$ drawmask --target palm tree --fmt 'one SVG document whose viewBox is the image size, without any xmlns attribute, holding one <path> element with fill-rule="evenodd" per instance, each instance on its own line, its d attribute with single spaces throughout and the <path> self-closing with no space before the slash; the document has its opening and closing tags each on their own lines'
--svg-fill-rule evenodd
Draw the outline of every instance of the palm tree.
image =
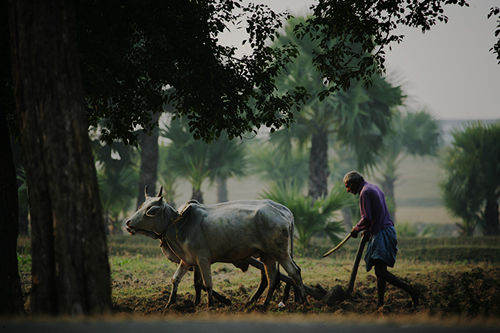
<svg viewBox="0 0 500 333">
<path fill-rule="evenodd" d="M 500 235 L 499 207 L 498 203 L 500 196 L 500 121 L 494 124 L 484 125 L 478 122 L 471 124 L 462 131 L 452 132 L 453 138 L 452 146 L 448 148 L 444 156 L 443 165 L 446 175 L 444 181 L 440 184 L 445 205 L 455 215 L 462 218 L 461 231 L 467 235 L 472 235 L 477 225 L 481 226 L 484 235 Z"/>
<path fill-rule="evenodd" d="M 297 235 L 298 247 L 303 255 L 308 248 L 312 237 L 317 234 L 324 233 L 335 243 L 340 240 L 338 235 L 344 231 L 341 221 L 335 220 L 334 213 L 343 208 L 351 206 L 355 203 L 353 197 L 347 194 L 341 184 L 334 186 L 329 195 L 325 197 L 319 198 L 313 202 L 311 198 L 303 195 L 299 189 L 291 184 L 283 185 L 273 184 L 269 190 L 263 192 L 261 197 L 281 203 L 290 209 L 294 216 L 295 228 Z"/>
<path fill-rule="evenodd" d="M 173 173 L 188 180 L 192 187 L 192 194 L 191 198 L 202 203 L 204 202 L 201 187 L 203 183 L 208 177 L 210 172 L 208 168 L 208 144 L 203 141 L 195 140 L 189 131 L 186 122 L 179 119 L 173 119 L 165 129 L 160 130 L 160 134 L 171 141 L 167 147 L 167 154 L 164 161 L 168 172 Z"/>
<path fill-rule="evenodd" d="M 259 140 L 254 144 L 250 146 L 250 151 L 252 163 L 252 171 L 261 175 L 262 179 L 268 181 L 281 187 L 290 184 L 301 191 L 307 181 L 308 175 L 308 155 L 299 147 L 292 147 L 291 142 L 284 140 L 277 141 L 273 140 L 280 136 L 288 131 L 284 130 L 276 132 L 271 136 L 271 140 L 267 142 Z"/>
<path fill-rule="evenodd" d="M 169 140 L 165 162 L 166 172 L 174 173 L 188 180 L 192 187 L 192 198 L 203 203 L 203 194 L 201 190 L 202 183 L 207 179 L 217 183 L 218 187 L 218 202 L 227 201 L 227 193 L 226 180 L 231 177 L 244 175 L 246 164 L 245 152 L 243 144 L 235 139 L 230 141 L 223 132 L 220 139 L 209 144 L 201 140 L 195 140 L 189 131 L 187 122 L 180 119 L 175 119 L 171 121 L 166 130 L 161 130 L 161 135 Z"/>
<path fill-rule="evenodd" d="M 408 156 L 415 156 L 436 155 L 440 140 L 440 133 L 439 124 L 434 120 L 430 114 L 424 111 L 406 113 L 396 112 L 391 123 L 391 131 L 384 138 L 384 148 L 379 160 L 377 167 L 381 174 L 380 184 L 386 196 L 390 209 L 392 218 L 395 218 L 396 205 L 394 191 L 394 185 L 400 176 L 397 171 L 402 161 Z"/>
<path fill-rule="evenodd" d="M 158 175 L 158 179 L 160 183 L 163 188 L 163 197 L 166 202 L 171 206 L 175 208 L 176 206 L 175 200 L 176 196 L 177 179 L 177 175 L 167 168 L 167 158 L 164 157 L 168 155 L 168 147 L 163 145 L 159 145 L 159 154 Z"/>
<path fill-rule="evenodd" d="M 140 168 L 136 207 L 139 207 L 144 201 L 144 190 L 146 186 L 151 193 L 156 193 L 156 186 L 158 175 L 158 162 L 159 156 L 158 133 L 158 121 L 161 113 L 153 113 L 151 116 L 154 126 L 149 133 L 143 129 L 138 132 L 138 139 L 140 154 Z"/>
<path fill-rule="evenodd" d="M 108 231 L 113 232 L 120 230 L 121 219 L 121 215 L 127 211 L 130 207 L 136 194 L 136 188 L 139 178 L 139 173 L 136 165 L 137 155 L 135 150 L 130 146 L 118 143 L 101 146 L 96 140 L 93 145 L 95 154 L 97 161 L 97 173 L 100 197 L 104 214 L 104 218 L 108 227 Z"/>
<path fill-rule="evenodd" d="M 313 51 L 318 49 L 318 44 L 307 35 L 300 39 L 294 33 L 294 26 L 305 22 L 305 18 L 291 18 L 285 28 L 284 34 L 277 40 L 275 45 L 283 45 L 287 43 L 293 43 L 297 45 L 299 50 L 297 57 L 276 80 L 277 86 L 285 91 L 296 85 L 303 86 L 312 95 L 296 116 L 296 123 L 291 126 L 292 132 L 299 126 L 306 128 L 300 130 L 299 140 L 310 140 L 309 177 L 309 196 L 314 200 L 327 194 L 328 164 L 328 143 L 330 137 L 355 151 L 357 158 L 358 169 L 373 164 L 382 142 L 383 135 L 387 132 L 392 114 L 391 108 L 402 103 L 403 96 L 399 87 L 394 87 L 379 76 L 373 76 L 371 85 L 367 87 L 360 82 L 354 82 L 348 91 L 342 91 L 325 97 L 321 96 L 321 92 L 328 88 L 328 83 L 324 84 L 322 74 L 313 66 Z"/>
<path fill-rule="evenodd" d="M 212 142 L 209 148 L 208 168 L 211 171 L 209 176 L 211 181 L 216 183 L 217 189 L 217 202 L 223 202 L 228 201 L 227 180 L 232 177 L 241 177 L 245 175 L 247 167 L 246 148 L 243 141 L 237 139 L 229 140 L 226 134 L 224 132 L 217 141 Z"/>
</svg>

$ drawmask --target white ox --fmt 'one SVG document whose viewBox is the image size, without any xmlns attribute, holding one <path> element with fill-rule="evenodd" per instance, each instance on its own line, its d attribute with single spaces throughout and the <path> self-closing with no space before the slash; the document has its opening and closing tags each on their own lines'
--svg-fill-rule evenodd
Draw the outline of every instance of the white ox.
<svg viewBox="0 0 500 333">
<path fill-rule="evenodd" d="M 208 294 L 208 306 L 213 306 L 212 282 L 210 264 L 217 262 L 225 262 L 230 263 L 243 262 L 251 257 L 259 257 L 265 266 L 268 283 L 268 291 L 264 304 L 268 306 L 277 282 L 277 262 L 282 266 L 295 283 L 299 301 L 305 302 L 305 292 L 300 273 L 300 269 L 292 259 L 293 243 L 293 216 L 289 209 L 282 205 L 269 200 L 236 201 L 212 205 L 204 205 L 192 202 L 180 214 L 163 200 L 162 189 L 156 197 L 147 197 L 146 200 L 126 223 L 127 231 L 132 234 L 141 233 L 148 235 L 152 233 L 166 244 L 180 261 L 173 278 L 173 286 L 168 305 L 174 303 L 178 285 L 187 271 L 194 266 L 198 267 Z"/>
</svg>

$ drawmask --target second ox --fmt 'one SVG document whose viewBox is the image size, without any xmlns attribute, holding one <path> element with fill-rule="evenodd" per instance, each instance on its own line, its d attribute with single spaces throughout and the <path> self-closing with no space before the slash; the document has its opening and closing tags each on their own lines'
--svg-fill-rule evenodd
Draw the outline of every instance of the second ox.
<svg viewBox="0 0 500 333">
<path fill-rule="evenodd" d="M 265 266 L 268 283 L 268 291 L 264 304 L 268 306 L 277 282 L 277 262 L 283 267 L 295 284 L 299 302 L 305 302 L 305 290 L 300 273 L 300 269 L 293 260 L 293 216 L 289 209 L 282 205 L 269 200 L 235 201 L 212 205 L 204 205 L 197 203 L 190 203 L 181 214 L 164 201 L 161 189 L 157 197 L 149 197 L 127 221 L 126 226 L 129 233 L 152 233 L 165 242 L 180 262 L 173 277 L 173 286 L 169 304 L 175 299 L 178 285 L 185 274 L 190 268 L 196 266 L 200 271 L 208 296 L 208 306 L 213 306 L 212 281 L 210 267 L 212 263 L 219 262 L 233 263 L 246 260 L 251 257 L 259 257 Z"/>
</svg>

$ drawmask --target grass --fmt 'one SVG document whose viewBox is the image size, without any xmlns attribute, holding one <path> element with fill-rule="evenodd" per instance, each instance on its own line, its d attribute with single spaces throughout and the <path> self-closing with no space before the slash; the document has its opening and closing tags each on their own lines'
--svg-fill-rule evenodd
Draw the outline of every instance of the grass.
<svg viewBox="0 0 500 333">
<path fill-rule="evenodd" d="M 498 323 L 500 315 L 500 237 L 458 238 L 450 237 L 445 238 L 400 238 L 400 251 L 395 267 L 390 271 L 417 286 L 422 295 L 422 306 L 417 309 L 411 308 L 408 295 L 392 287 L 387 288 L 388 307 L 379 314 L 375 306 L 376 296 L 376 279 L 373 270 L 367 273 L 362 260 L 358 273 L 353 299 L 331 307 L 318 300 L 310 299 L 310 304 L 304 307 L 292 302 L 283 310 L 276 307 L 277 299 L 273 300 L 272 305 L 265 314 L 267 320 L 293 315 L 306 316 L 308 321 L 316 315 L 332 315 L 336 318 L 365 315 L 370 319 L 382 315 L 392 318 L 415 318 L 421 315 L 424 322 L 436 314 L 472 318 L 485 317 Z M 140 236 L 113 236 L 108 239 L 113 302 L 119 314 L 162 315 L 171 289 L 171 280 L 177 265 L 164 258 L 157 241 Z M 258 307 L 249 309 L 243 306 L 260 282 L 260 271 L 251 267 L 245 274 L 231 264 L 217 263 L 211 266 L 214 289 L 228 297 L 234 303 L 229 306 L 219 306 L 210 310 L 206 310 L 206 295 L 202 296 L 202 306 L 194 307 L 192 302 L 194 298 L 193 273 L 189 271 L 179 286 L 177 306 L 169 311 L 169 315 L 185 315 L 190 314 L 213 317 L 232 315 L 246 315 L 250 313 L 264 315 Z M 304 283 L 311 286 L 318 284 L 330 291 L 336 285 L 347 287 L 359 239 L 350 240 L 337 252 L 324 259 L 320 255 L 332 246 L 327 239 L 315 238 L 306 256 L 296 255 L 295 260 L 300 267 Z M 31 286 L 31 263 L 29 239 L 20 238 L 18 249 L 19 269 L 24 291 L 28 293 Z"/>
<path fill-rule="evenodd" d="M 448 270 L 464 271 L 480 262 L 483 266 L 500 264 L 500 238 L 494 237 L 460 238 L 448 237 L 446 238 L 400 238 L 398 260 L 394 272 L 403 276 L 411 276 L 423 271 L 427 273 L 436 273 Z M 177 266 L 165 259 L 158 246 L 159 242 L 145 237 L 114 236 L 109 239 L 110 263 L 112 270 L 114 300 L 135 295 L 152 296 L 166 290 Z M 351 240 L 333 255 L 327 258 L 321 259 L 321 255 L 331 247 L 329 240 L 316 238 L 306 256 L 296 255 L 295 260 L 301 268 L 304 281 L 311 285 L 318 283 L 330 288 L 341 281 L 348 281 L 359 240 Z M 260 280 L 260 273 L 255 269 L 250 268 L 249 272 L 244 273 L 230 264 L 217 263 L 212 266 L 214 286 L 235 292 L 242 287 L 256 288 Z M 179 293 L 193 294 L 192 281 L 192 273 L 188 273 L 179 287 Z M 359 272 L 359 279 L 366 280 L 374 272 L 366 273 L 362 261 Z M 144 282 L 144 276 L 149 277 Z"/>
</svg>

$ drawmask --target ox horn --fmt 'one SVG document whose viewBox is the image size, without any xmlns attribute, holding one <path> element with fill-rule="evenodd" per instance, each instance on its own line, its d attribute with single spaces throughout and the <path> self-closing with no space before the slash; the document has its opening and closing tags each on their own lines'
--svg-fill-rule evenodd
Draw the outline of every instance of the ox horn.
<svg viewBox="0 0 500 333">
<path fill-rule="evenodd" d="M 157 197 L 162 197 L 162 194 L 163 186 L 161 186 L 158 194 Z"/>
<path fill-rule="evenodd" d="M 148 197 L 148 185 L 145 185 L 144 192 L 146 200 Z"/>
</svg>

